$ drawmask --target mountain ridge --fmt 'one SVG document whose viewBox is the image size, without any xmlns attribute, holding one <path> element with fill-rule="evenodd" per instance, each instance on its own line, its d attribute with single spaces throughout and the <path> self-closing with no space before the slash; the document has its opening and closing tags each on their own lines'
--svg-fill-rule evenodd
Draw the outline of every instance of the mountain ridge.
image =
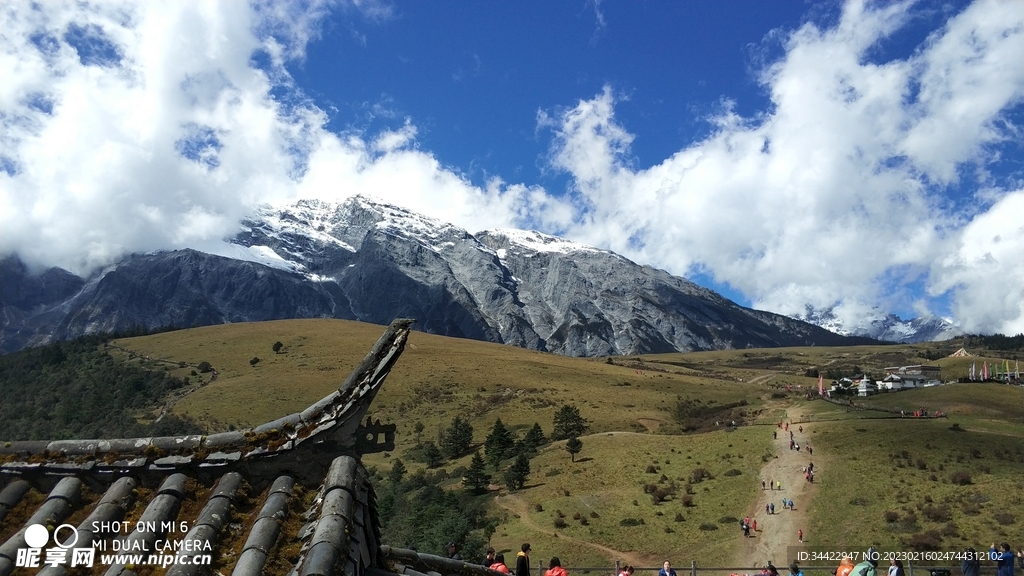
<svg viewBox="0 0 1024 576">
<path fill-rule="evenodd" d="M 213 254 L 187 249 L 129 256 L 89 281 L 50 270 L 35 278 L 21 264 L 7 263 L 3 280 L 0 350 L 6 351 L 89 333 L 173 325 L 182 326 L 307 317 L 328 317 L 386 324 L 396 317 L 417 317 L 420 331 L 495 342 L 572 356 L 590 356 L 796 345 L 845 345 L 870 341 L 837 335 L 817 326 L 772 313 L 745 308 L 708 289 L 659 269 L 636 264 L 621 255 L 539 232 L 503 229 L 471 233 L 455 225 L 363 196 L 354 196 L 338 204 L 306 199 L 281 208 L 263 207 L 242 221 L 242 230 Z M 42 277 L 61 278 L 65 289 L 45 292 Z"/>
</svg>

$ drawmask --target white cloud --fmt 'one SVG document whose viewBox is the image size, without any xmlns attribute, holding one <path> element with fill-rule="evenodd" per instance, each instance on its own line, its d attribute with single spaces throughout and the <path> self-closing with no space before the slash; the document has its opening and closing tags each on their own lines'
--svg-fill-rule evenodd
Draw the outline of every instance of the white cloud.
<svg viewBox="0 0 1024 576">
<path fill-rule="evenodd" d="M 699 269 L 739 289 L 761 307 L 785 313 L 801 313 L 805 303 L 856 313 L 873 303 L 907 300 L 902 283 L 923 280 L 933 296 L 951 292 L 956 316 L 968 330 L 1020 332 L 1023 233 L 1007 213 L 1019 219 L 1022 192 L 1009 192 L 987 178 L 985 168 L 1000 143 L 1020 128 L 1002 122 L 1004 113 L 1024 98 L 1024 15 L 1018 2 L 978 2 L 961 12 L 906 59 L 875 63 L 865 55 L 910 18 L 908 4 L 873 6 L 849 1 L 837 26 L 823 29 L 808 23 L 787 37 L 784 56 L 764 69 L 760 78 L 774 107 L 753 119 L 738 116 L 725 99 L 711 135 L 651 167 L 637 168 L 628 151 L 634 136 L 614 118 L 618 100 L 611 88 L 558 113 L 539 114 L 538 123 L 553 130 L 552 165 L 571 174 L 575 189 L 565 197 L 496 177 L 480 187 L 417 146 L 415 123 L 374 135 L 328 132 L 326 115 L 298 92 L 284 65 L 302 57 L 328 11 L 326 3 L 76 3 L 0 3 L 0 103 L 3 107 L 0 148 L 0 250 L 19 253 L 27 262 L 89 272 L 133 251 L 210 246 L 235 230 L 238 220 L 257 204 L 307 198 L 335 200 L 366 192 L 473 230 L 528 224 L 613 250 L 682 275 Z M 954 212 L 942 194 L 972 165 L 981 180 L 973 206 Z M 390 17 L 389 4 L 361 0 L 350 5 L 372 20 Z M 386 95 L 375 114 L 394 115 Z"/>
<path fill-rule="evenodd" d="M 836 27 L 822 30 L 808 23 L 789 36 L 784 57 L 766 69 L 761 79 L 771 96 L 774 108 L 757 119 L 740 118 L 727 104 L 713 122 L 717 131 L 651 168 L 633 169 L 628 163 L 631 136 L 614 118 L 615 99 L 610 88 L 553 119 L 556 142 L 551 162 L 572 173 L 583 209 L 568 234 L 680 274 L 700 269 L 748 294 L 758 307 L 795 315 L 808 303 L 820 308 L 842 302 L 849 312 L 883 300 L 918 306 L 900 283 L 887 287 L 885 280 L 894 275 L 908 281 L 927 275 L 934 296 L 954 287 L 955 309 L 964 326 L 979 330 L 1021 326 L 1020 283 L 1024 243 L 1019 235 L 1005 234 L 992 252 L 1016 257 L 973 258 L 958 249 L 968 271 L 986 261 L 995 273 L 1015 280 L 985 286 L 933 264 L 971 237 L 970 230 L 1005 202 L 979 204 L 975 221 L 964 229 L 965 217 L 944 207 L 945 183 L 955 181 L 959 168 L 971 163 L 982 167 L 996 155 L 985 148 L 1010 134 L 998 124 L 1006 110 L 1019 105 L 1024 94 L 1024 12 L 1015 3 L 979 2 L 969 7 L 932 35 L 911 58 L 872 64 L 866 52 L 907 20 L 907 4 L 871 7 L 851 1 Z M 988 190 L 985 198 L 1007 198 L 1007 191 Z M 967 320 L 967 309 L 984 320 Z"/>
<path fill-rule="evenodd" d="M 235 230 L 239 219 L 257 204 L 311 197 L 339 200 L 356 193 L 368 193 L 473 228 L 511 226 L 531 212 L 527 204 L 537 190 L 495 181 L 482 190 L 413 145 L 417 129 L 412 124 L 366 139 L 360 135 L 336 135 L 325 130 L 326 115 L 296 91 L 283 64 L 302 57 L 327 9 L 321 4 L 218 2 L 135 3 L 6 2 L 0 8 L 3 43 L 0 55 L 0 100 L 3 104 L 0 241 L 4 253 L 15 252 L 32 265 L 57 265 L 83 274 L 110 263 L 129 252 L 212 245 Z M 106 41 L 107 57 L 90 59 L 75 50 L 69 29 Z M 360 1 L 352 5 L 370 18 L 388 17 L 387 3 Z M 283 87 L 289 97 L 275 99 L 270 90 Z"/>
</svg>

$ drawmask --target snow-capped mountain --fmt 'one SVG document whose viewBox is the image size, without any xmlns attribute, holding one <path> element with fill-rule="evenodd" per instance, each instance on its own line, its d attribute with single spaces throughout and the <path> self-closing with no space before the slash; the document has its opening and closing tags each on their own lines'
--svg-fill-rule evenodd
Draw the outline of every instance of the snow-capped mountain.
<svg viewBox="0 0 1024 576">
<path fill-rule="evenodd" d="M 804 313 L 794 318 L 819 326 L 837 334 L 870 338 L 883 341 L 901 343 L 912 343 L 947 340 L 963 334 L 951 320 L 935 316 L 922 316 L 905 321 L 895 314 L 887 314 L 877 309 L 868 314 L 859 315 L 855 321 L 843 321 L 832 308 L 818 310 L 808 305 Z"/>
<path fill-rule="evenodd" d="M 788 317 L 741 307 L 712 291 L 658 269 L 638 265 L 617 254 L 537 232 L 493 230 L 472 234 L 454 225 L 360 195 L 339 203 L 303 201 L 281 208 L 263 208 L 242 223 L 244 229 L 214 254 L 185 250 L 130 256 L 95 278 L 81 279 L 54 269 L 39 277 L 29 275 L 18 260 L 0 261 L 0 351 L 93 332 L 122 330 L 138 327 L 184 326 L 303 317 L 330 317 L 386 324 L 398 316 L 418 319 L 417 329 L 432 333 L 490 341 L 575 356 L 802 345 L 841 345 L 861 342 Z"/>
</svg>

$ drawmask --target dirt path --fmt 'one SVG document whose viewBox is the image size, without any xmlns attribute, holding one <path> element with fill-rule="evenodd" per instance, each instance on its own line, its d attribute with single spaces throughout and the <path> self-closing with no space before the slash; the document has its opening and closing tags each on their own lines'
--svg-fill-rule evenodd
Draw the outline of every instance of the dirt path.
<svg viewBox="0 0 1024 576">
<path fill-rule="evenodd" d="M 530 516 L 528 503 L 515 494 L 495 497 L 495 502 L 503 508 L 519 515 L 521 521 L 531 529 L 541 534 L 576 543 L 596 550 L 606 555 L 610 562 L 621 560 L 625 564 L 639 566 L 656 565 L 658 561 L 638 556 L 632 553 L 617 550 L 598 544 L 573 538 L 561 533 L 557 534 L 552 530 L 540 526 L 534 522 Z"/>
<path fill-rule="evenodd" d="M 788 557 L 787 548 L 793 546 L 799 546 L 798 529 L 807 532 L 808 510 L 817 487 L 805 480 L 802 469 L 815 459 L 807 454 L 805 444 L 815 426 L 823 426 L 828 424 L 805 423 L 790 426 L 795 442 L 801 446 L 801 451 L 789 450 L 789 433 L 781 428 L 766 430 L 765 434 L 776 430 L 775 451 L 778 457 L 767 463 L 762 469 L 761 478 L 768 482 L 781 482 L 781 490 L 764 490 L 754 504 L 746 512 L 752 519 L 757 521 L 757 532 L 751 532 L 751 537 L 744 540 L 736 556 L 736 566 L 743 567 L 759 568 L 770 560 L 779 568 L 786 566 L 794 559 Z M 801 421 L 805 417 L 798 409 L 791 406 L 787 408 L 787 421 Z M 782 509 L 782 498 L 793 500 L 795 510 Z M 771 516 L 765 512 L 765 505 L 775 503 L 775 513 Z M 813 535 L 805 534 L 804 543 L 809 543 Z M 821 466 L 815 462 L 815 470 L 820 472 Z M 802 424 L 803 432 L 798 431 Z"/>
<path fill-rule="evenodd" d="M 759 376 L 752 378 L 747 381 L 750 384 L 761 384 L 765 383 L 774 377 L 776 374 L 768 374 Z"/>
</svg>

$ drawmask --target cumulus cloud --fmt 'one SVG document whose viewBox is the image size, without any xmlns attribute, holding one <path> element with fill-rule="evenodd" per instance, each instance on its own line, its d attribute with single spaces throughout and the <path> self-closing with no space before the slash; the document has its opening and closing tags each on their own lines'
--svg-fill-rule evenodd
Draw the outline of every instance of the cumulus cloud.
<svg viewBox="0 0 1024 576">
<path fill-rule="evenodd" d="M 309 198 L 339 200 L 356 193 L 367 193 L 471 227 L 510 226 L 529 214 L 528 202 L 537 190 L 494 180 L 483 190 L 415 147 L 416 128 L 412 124 L 377 135 L 340 135 L 325 131 L 326 114 L 301 96 L 284 65 L 302 57 L 327 9 L 322 3 L 169 2 L 151 3 L 6 2 L 1 7 L 0 100 L 3 104 L 0 168 L 0 248 L 38 266 L 59 266 L 83 274 L 112 263 L 126 253 L 185 247 L 210 249 L 236 230 L 240 218 L 258 204 Z M 373 18 L 386 18 L 389 8 L 385 3 L 360 1 L 350 6 Z"/>
<path fill-rule="evenodd" d="M 628 148 L 633 137 L 614 117 L 615 96 L 611 88 L 554 117 L 540 117 L 555 133 L 552 162 L 572 175 L 581 208 L 567 234 L 680 273 L 702 271 L 750 296 L 758 308 L 798 315 L 807 303 L 817 308 L 836 307 L 836 314 L 850 322 L 879 302 L 913 306 L 907 284 L 924 280 L 933 297 L 952 289 L 956 317 L 967 330 L 1021 329 L 1023 241 L 1016 193 L 988 186 L 970 202 L 950 208 L 945 196 L 965 165 L 983 166 L 998 156 L 990 147 L 1011 136 L 1003 117 L 1024 98 L 1024 12 L 1014 3 L 978 2 L 953 18 L 907 59 L 876 63 L 867 58 L 870 49 L 908 20 L 907 4 L 875 6 L 850 1 L 836 26 L 824 30 L 809 22 L 787 37 L 784 57 L 764 69 L 761 78 L 774 107 L 756 119 L 737 116 L 727 100 L 712 121 L 716 131 L 651 168 L 632 168 Z M 997 217 L 1003 233 L 979 237 Z"/>
<path fill-rule="evenodd" d="M 1017 129 L 1006 117 L 1024 98 L 1024 11 L 1012 2 L 976 2 L 954 17 L 907 58 L 875 63 L 868 54 L 912 17 L 912 5 L 845 3 L 838 23 L 825 28 L 809 23 L 785 35 L 782 56 L 762 68 L 759 78 L 773 105 L 755 118 L 740 117 L 726 99 L 712 121 L 712 134 L 651 167 L 637 167 L 629 154 L 634 135 L 614 117 L 619 98 L 613 87 L 563 110 L 538 114 L 538 124 L 552 132 L 551 165 L 571 175 L 570 194 L 552 194 L 538 186 L 494 178 L 480 186 L 418 146 L 415 119 L 378 134 L 329 132 L 326 115 L 296 88 L 285 66 L 302 58 L 332 6 L 321 3 L 166 2 L 82 3 L 0 3 L 0 203 L 0 251 L 19 254 L 27 263 L 89 273 L 131 252 L 188 247 L 213 250 L 257 204 L 316 198 L 337 201 L 357 193 L 371 194 L 473 230 L 526 225 L 604 247 L 682 275 L 702 271 L 744 293 L 761 308 L 795 315 L 808 304 L 853 318 L 877 303 L 908 305 L 907 284 L 925 285 L 931 298 L 949 294 L 956 317 L 967 330 L 1019 332 L 1024 322 L 1020 256 L 1024 251 L 1021 185 L 990 181 L 985 168 Z M 374 20 L 389 18 L 390 4 L 361 0 L 344 5 Z M 951 203 L 945 195 L 952 187 L 979 193 Z"/>
</svg>

